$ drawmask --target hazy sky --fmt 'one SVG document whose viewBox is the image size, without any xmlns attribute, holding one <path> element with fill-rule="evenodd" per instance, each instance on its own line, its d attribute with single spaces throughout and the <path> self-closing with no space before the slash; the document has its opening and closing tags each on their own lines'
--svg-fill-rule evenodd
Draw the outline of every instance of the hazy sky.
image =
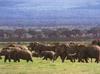
<svg viewBox="0 0 100 74">
<path fill-rule="evenodd" d="M 99 14 L 100 16 L 100 0 L 0 0 L 0 22 L 10 21 L 11 22 L 16 21 L 21 22 L 26 21 L 31 22 L 35 21 L 37 22 L 42 21 L 46 22 L 45 21 L 49 22 L 47 21 L 60 21 L 62 22 L 67 20 L 71 21 L 73 20 L 77 21 L 78 18 L 78 21 L 81 17 L 82 21 L 84 21 L 88 19 L 91 21 L 95 21 L 95 19 L 100 19 Z"/>
</svg>

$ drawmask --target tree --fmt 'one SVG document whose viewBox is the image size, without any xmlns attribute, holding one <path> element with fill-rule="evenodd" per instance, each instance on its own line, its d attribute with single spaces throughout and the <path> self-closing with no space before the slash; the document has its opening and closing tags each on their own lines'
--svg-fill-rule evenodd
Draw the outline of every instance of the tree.
<svg viewBox="0 0 100 74">
<path fill-rule="evenodd" d="M 72 35 L 75 37 L 81 37 L 82 35 L 82 31 L 78 29 L 72 29 L 71 34 Z"/>
<path fill-rule="evenodd" d="M 97 28 L 98 27 L 94 27 L 90 29 L 86 32 L 89 34 L 92 34 L 94 38 L 95 37 L 97 37 L 95 38 L 100 37 L 100 28 L 99 27 Z"/>
<path fill-rule="evenodd" d="M 13 32 L 15 33 L 17 38 L 22 39 L 22 38 L 26 38 L 25 35 L 27 33 L 25 29 L 17 29 Z"/>
</svg>

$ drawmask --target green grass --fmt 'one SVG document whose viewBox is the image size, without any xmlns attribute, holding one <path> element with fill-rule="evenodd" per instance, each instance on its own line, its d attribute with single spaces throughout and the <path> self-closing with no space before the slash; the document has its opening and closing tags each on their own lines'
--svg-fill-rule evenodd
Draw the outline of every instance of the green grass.
<svg viewBox="0 0 100 74">
<path fill-rule="evenodd" d="M 48 61 L 42 60 L 39 58 L 33 58 L 34 62 L 33 63 L 31 62 L 27 63 L 25 60 L 21 60 L 21 62 L 19 63 L 14 63 L 13 60 L 10 64 L 9 62 L 5 63 L 4 64 L 3 60 L 4 59 L 0 60 L 0 74 L 100 74 L 100 62 L 99 64 L 95 63 L 81 63 L 75 62 L 77 63 L 72 63 L 68 61 L 65 61 L 65 63 L 61 63 L 61 60 L 59 59 L 53 63 L 49 60 Z"/>
<path fill-rule="evenodd" d="M 31 62 L 27 63 L 25 60 L 21 60 L 21 62 L 19 63 L 14 63 L 13 60 L 10 64 L 9 62 L 5 63 L 4 63 L 3 59 L 1 60 L 0 61 L 0 74 L 100 74 L 100 62 L 99 64 L 95 63 L 77 63 L 79 62 L 71 63 L 71 62 L 66 60 L 63 64 L 60 59 L 56 59 L 58 60 L 54 62 L 54 63 L 49 60 L 47 61 L 43 60 L 39 58 L 33 58 L 34 62 L 33 63 Z M 6 45 L 10 43 L 0 43 L 0 48 L 2 48 L 6 46 Z M 27 45 L 26 43 L 25 45 Z"/>
</svg>

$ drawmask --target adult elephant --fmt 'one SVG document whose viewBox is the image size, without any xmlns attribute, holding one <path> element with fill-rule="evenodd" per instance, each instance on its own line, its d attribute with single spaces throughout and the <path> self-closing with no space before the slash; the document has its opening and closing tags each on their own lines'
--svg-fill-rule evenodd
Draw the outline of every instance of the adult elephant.
<svg viewBox="0 0 100 74">
<path fill-rule="evenodd" d="M 32 53 L 28 50 L 22 50 L 21 48 L 17 47 L 6 47 L 8 48 L 3 48 L 0 53 L 1 55 L 5 56 L 4 62 L 6 62 L 8 59 L 10 63 L 12 58 L 13 59 L 15 63 L 16 61 L 20 62 L 20 59 L 26 60 L 28 62 L 29 61 L 33 61 L 32 58 Z"/>
<path fill-rule="evenodd" d="M 28 47 L 24 45 L 12 44 L 11 44 L 6 47 L 18 47 L 23 50 L 28 50 Z"/>
<path fill-rule="evenodd" d="M 55 45 L 46 45 L 41 43 L 35 42 L 34 43 L 30 43 L 28 47 L 31 51 L 34 51 L 38 53 L 39 54 L 43 51 L 55 51 Z"/>
<path fill-rule="evenodd" d="M 67 55 L 67 51 L 68 47 L 64 44 L 60 44 L 58 46 L 57 44 L 55 51 L 56 55 L 56 59 L 57 59 L 59 55 L 62 61 L 63 63 Z"/>
<path fill-rule="evenodd" d="M 89 45 L 87 46 L 79 46 L 80 49 L 79 50 L 78 56 L 79 60 L 79 62 L 84 60 L 82 59 L 86 60 L 84 61 L 88 63 L 88 58 L 95 58 L 95 62 L 99 63 L 100 59 L 100 47 L 97 45 Z"/>
<path fill-rule="evenodd" d="M 67 45 L 67 58 L 65 59 L 72 61 L 70 62 L 75 62 L 78 56 L 78 52 L 77 48 L 78 44 L 74 43 L 69 43 L 71 44 Z"/>
<path fill-rule="evenodd" d="M 0 52 L 1 57 L 2 56 L 5 56 L 4 61 L 5 63 L 8 59 L 10 63 L 12 59 L 13 60 L 14 60 L 15 63 L 16 61 L 20 62 L 19 57 L 18 59 L 17 54 L 20 49 L 18 48 L 14 49 L 14 50 L 7 47 L 8 48 L 3 48 Z"/>
</svg>

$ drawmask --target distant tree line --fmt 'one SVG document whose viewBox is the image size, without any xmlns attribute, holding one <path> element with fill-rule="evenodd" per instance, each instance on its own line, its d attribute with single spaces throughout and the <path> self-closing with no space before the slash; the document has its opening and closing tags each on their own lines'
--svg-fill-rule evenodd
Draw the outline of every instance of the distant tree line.
<svg viewBox="0 0 100 74">
<path fill-rule="evenodd" d="M 8 30 L 0 29 L 0 41 L 28 41 L 41 40 L 39 41 L 44 40 L 80 40 L 89 39 L 100 38 L 100 28 L 96 27 L 93 27 L 93 28 L 81 30 L 82 29 L 73 28 L 75 29 L 62 28 L 58 28 L 54 29 L 50 28 L 34 29 L 25 29 L 21 28 L 21 29 L 10 30 L 10 29 Z"/>
</svg>

